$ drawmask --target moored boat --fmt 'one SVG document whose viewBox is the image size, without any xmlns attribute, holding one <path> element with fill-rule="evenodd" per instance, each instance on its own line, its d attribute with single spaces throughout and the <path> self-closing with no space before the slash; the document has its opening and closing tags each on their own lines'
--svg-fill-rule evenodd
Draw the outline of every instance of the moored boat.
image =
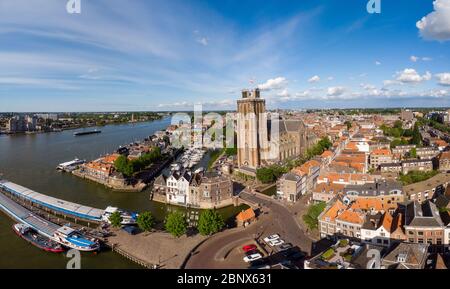
<svg viewBox="0 0 450 289">
<path fill-rule="evenodd" d="M 109 219 L 111 215 L 117 212 L 119 212 L 121 217 L 122 217 L 122 225 L 135 225 L 137 221 L 138 214 L 133 212 L 129 212 L 124 210 L 122 210 L 116 207 L 115 207 L 110 206 L 105 209 L 105 213 L 102 216 L 102 220 L 107 223 L 111 223 Z"/>
<path fill-rule="evenodd" d="M 46 237 L 41 235 L 32 228 L 24 224 L 16 224 L 12 226 L 15 233 L 23 239 L 42 250 L 48 252 L 57 253 L 61 253 L 65 251 L 64 247 L 57 243 Z"/>
<path fill-rule="evenodd" d="M 56 231 L 53 236 L 55 241 L 67 247 L 81 251 L 85 251 L 89 252 L 96 251 L 100 249 L 100 244 L 97 240 L 92 238 L 90 239 L 84 236 L 79 232 L 67 226 L 63 226 Z"/>
</svg>

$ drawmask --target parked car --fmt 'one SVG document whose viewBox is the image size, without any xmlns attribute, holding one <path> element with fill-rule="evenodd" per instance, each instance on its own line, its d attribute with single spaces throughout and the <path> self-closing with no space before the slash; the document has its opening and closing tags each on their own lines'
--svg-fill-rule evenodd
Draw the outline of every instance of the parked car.
<svg viewBox="0 0 450 289">
<path fill-rule="evenodd" d="M 255 267 L 266 266 L 268 265 L 267 260 L 263 259 L 260 259 L 250 262 L 251 267 Z"/>
<path fill-rule="evenodd" d="M 273 247 L 282 245 L 283 243 L 284 245 L 284 240 L 278 239 L 274 239 L 276 240 L 272 240 L 267 242 L 269 246 Z"/>
<path fill-rule="evenodd" d="M 281 244 L 279 247 L 280 251 L 284 251 L 292 248 L 293 247 L 291 243 L 283 243 L 285 244 Z"/>
<path fill-rule="evenodd" d="M 273 241 L 281 238 L 280 237 L 278 234 L 273 234 L 275 235 L 271 235 L 265 238 L 264 239 L 265 242 L 267 243 L 271 241 Z"/>
<path fill-rule="evenodd" d="M 257 249 L 257 246 L 253 244 L 249 244 L 251 245 L 247 245 L 243 247 L 242 246 L 242 250 L 247 253 L 248 252 L 253 251 Z"/>
<path fill-rule="evenodd" d="M 243 260 L 248 263 L 258 260 L 262 258 L 262 255 L 258 253 L 254 254 L 246 256 L 245 256 Z"/>
<path fill-rule="evenodd" d="M 306 254 L 302 252 L 296 251 L 286 251 L 286 254 L 282 254 L 289 260 L 295 261 L 300 260 L 306 257 Z"/>
<path fill-rule="evenodd" d="M 260 252 L 256 249 L 249 251 L 244 254 L 247 256 L 255 254 L 260 254 Z"/>
</svg>

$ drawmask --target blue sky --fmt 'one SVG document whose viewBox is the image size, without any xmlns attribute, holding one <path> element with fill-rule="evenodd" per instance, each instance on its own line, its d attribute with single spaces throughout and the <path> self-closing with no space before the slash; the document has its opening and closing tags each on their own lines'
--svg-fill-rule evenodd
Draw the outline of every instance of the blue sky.
<svg viewBox="0 0 450 289">
<path fill-rule="evenodd" d="M 205 109 L 234 109 L 241 89 L 259 86 L 270 108 L 297 108 L 436 106 L 450 106 L 450 0 L 381 0 L 381 14 L 369 14 L 366 9 L 367 0 L 324 0 L 238 1 L 172 0 L 168 1 L 138 0 L 81 0 L 81 14 L 68 14 L 65 9 L 67 0 L 0 0 L 0 111 L 97 111 L 192 110 L 194 104 L 202 103 Z"/>
</svg>

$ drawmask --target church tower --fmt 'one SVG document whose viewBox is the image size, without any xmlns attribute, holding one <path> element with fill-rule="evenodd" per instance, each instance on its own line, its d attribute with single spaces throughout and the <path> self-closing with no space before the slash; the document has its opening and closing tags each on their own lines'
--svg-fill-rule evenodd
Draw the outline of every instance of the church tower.
<svg viewBox="0 0 450 289">
<path fill-rule="evenodd" d="M 264 145 L 261 141 L 267 139 L 267 121 L 264 114 L 266 111 L 265 100 L 260 98 L 260 89 L 256 89 L 252 91 L 246 90 L 242 90 L 242 99 L 237 101 L 237 113 L 238 111 L 237 125 L 238 164 L 239 168 L 245 168 L 256 169 L 261 166 L 261 152 Z"/>
</svg>

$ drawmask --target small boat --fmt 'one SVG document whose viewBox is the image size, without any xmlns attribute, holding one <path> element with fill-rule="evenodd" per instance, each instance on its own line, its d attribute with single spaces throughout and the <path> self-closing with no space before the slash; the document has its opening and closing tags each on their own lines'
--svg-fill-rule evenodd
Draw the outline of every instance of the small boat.
<svg viewBox="0 0 450 289">
<path fill-rule="evenodd" d="M 57 170 L 64 172 L 71 172 L 78 168 L 81 165 L 85 163 L 85 161 L 77 158 L 76 158 L 73 160 L 68 162 L 62 163 L 57 166 Z"/>
<path fill-rule="evenodd" d="M 129 212 L 124 210 L 122 210 L 116 207 L 115 207 L 110 206 L 105 209 L 105 213 L 102 216 L 102 221 L 103 221 L 109 224 L 110 222 L 109 218 L 113 213 L 118 212 L 119 212 L 121 217 L 122 217 L 122 225 L 135 225 L 137 221 L 138 214 L 133 212 Z"/>
<path fill-rule="evenodd" d="M 57 253 L 61 253 L 65 251 L 64 247 L 48 238 L 39 234 L 33 229 L 31 227 L 24 224 L 16 224 L 12 226 L 15 233 L 23 239 L 42 250 L 48 252 Z"/>
<path fill-rule="evenodd" d="M 84 236 L 79 232 L 67 226 L 63 226 L 57 230 L 54 234 L 53 239 L 57 242 L 67 247 L 81 251 L 91 252 L 94 251 L 98 251 L 100 248 L 100 244 L 97 240 L 92 238 L 90 239 Z"/>
</svg>

